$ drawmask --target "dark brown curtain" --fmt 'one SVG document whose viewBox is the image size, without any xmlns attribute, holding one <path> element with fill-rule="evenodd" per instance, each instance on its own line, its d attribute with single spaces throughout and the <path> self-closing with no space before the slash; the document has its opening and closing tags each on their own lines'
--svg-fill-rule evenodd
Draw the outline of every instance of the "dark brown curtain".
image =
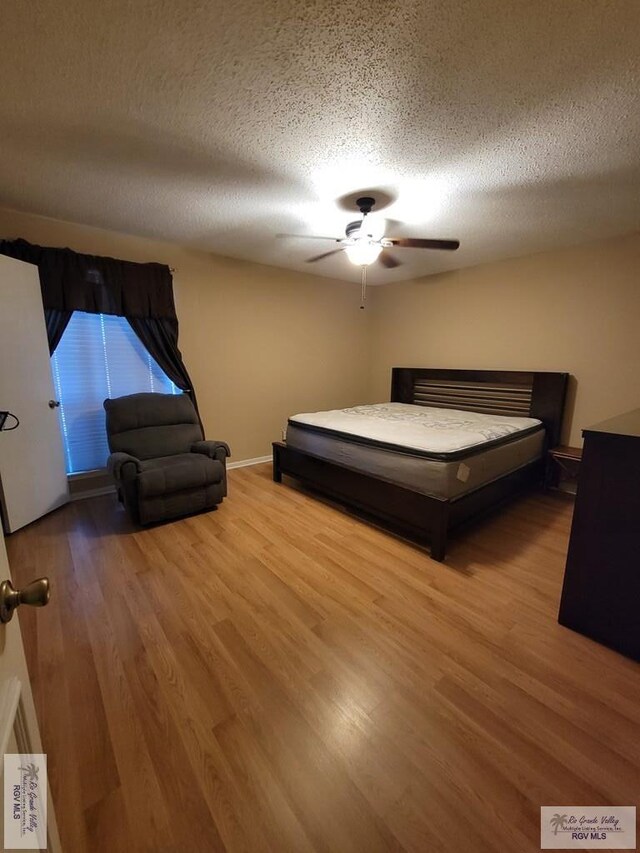
<svg viewBox="0 0 640 853">
<path fill-rule="evenodd" d="M 0 253 L 34 264 L 38 267 L 50 352 L 54 352 L 74 311 L 109 314 L 125 317 L 151 355 L 176 385 L 190 394 L 195 406 L 196 402 L 193 386 L 178 348 L 178 324 L 175 307 L 171 272 L 167 266 L 155 263 L 136 263 L 107 257 L 82 254 L 67 248 L 51 248 L 38 246 L 21 239 L 13 240 L 0 240 Z"/>
<path fill-rule="evenodd" d="M 178 347 L 178 321 L 165 318 L 139 317 L 126 317 L 129 323 L 136 334 L 146 348 L 169 378 L 182 390 L 190 394 L 193 403 L 197 411 L 197 403 L 194 390 Z"/>
<path fill-rule="evenodd" d="M 69 311 L 61 311 L 54 309 L 44 309 L 45 318 L 50 355 L 53 355 L 71 318 L 73 312 Z"/>
</svg>

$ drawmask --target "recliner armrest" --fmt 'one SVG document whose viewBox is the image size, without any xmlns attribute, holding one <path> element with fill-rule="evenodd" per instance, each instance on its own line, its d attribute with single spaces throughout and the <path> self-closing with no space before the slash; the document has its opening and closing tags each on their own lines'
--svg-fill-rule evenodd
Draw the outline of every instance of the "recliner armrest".
<svg viewBox="0 0 640 853">
<path fill-rule="evenodd" d="M 136 457 L 124 452 L 117 452 L 110 455 L 107 464 L 108 471 L 113 476 L 116 481 L 134 480 L 141 469 L 140 462 Z"/>
<path fill-rule="evenodd" d="M 224 465 L 227 457 L 231 456 L 231 452 L 229 446 L 225 442 L 212 440 L 201 440 L 191 445 L 191 452 L 203 454 L 212 459 L 216 459 Z"/>
</svg>

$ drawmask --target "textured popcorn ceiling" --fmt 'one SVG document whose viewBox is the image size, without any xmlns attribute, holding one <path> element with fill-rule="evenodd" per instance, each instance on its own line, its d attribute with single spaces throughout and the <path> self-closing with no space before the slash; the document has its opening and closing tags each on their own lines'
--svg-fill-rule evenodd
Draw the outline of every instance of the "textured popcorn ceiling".
<svg viewBox="0 0 640 853">
<path fill-rule="evenodd" d="M 356 191 L 380 189 L 396 200 L 383 213 L 395 222 L 386 231 L 396 236 L 459 237 L 463 247 L 455 254 L 404 249 L 395 253 L 405 264 L 397 270 L 371 269 L 371 283 L 399 280 L 511 255 L 527 253 L 629 231 L 640 225 L 640 1 L 631 0 L 414 0 L 399 2 L 324 0 L 132 0 L 4 1 L 0 34 L 0 204 L 63 219 L 189 244 L 222 254 L 352 280 L 359 274 L 343 255 L 307 267 L 304 259 L 332 247 L 321 242 L 275 238 L 279 231 L 341 236 L 351 216 L 335 200 Z"/>
</svg>

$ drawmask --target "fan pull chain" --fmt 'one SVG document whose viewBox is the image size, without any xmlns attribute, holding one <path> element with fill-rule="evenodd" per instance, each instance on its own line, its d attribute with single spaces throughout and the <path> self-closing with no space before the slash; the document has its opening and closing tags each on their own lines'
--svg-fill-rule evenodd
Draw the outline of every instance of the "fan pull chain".
<svg viewBox="0 0 640 853">
<path fill-rule="evenodd" d="M 363 310 L 365 306 L 366 293 L 367 275 L 367 266 L 363 265 L 361 268 L 361 300 L 360 309 Z"/>
</svg>

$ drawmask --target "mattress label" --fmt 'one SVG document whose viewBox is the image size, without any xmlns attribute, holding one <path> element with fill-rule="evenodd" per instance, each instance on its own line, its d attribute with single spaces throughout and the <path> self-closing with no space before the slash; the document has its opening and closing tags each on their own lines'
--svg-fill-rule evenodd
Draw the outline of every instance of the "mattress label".
<svg viewBox="0 0 640 853">
<path fill-rule="evenodd" d="M 471 468 L 463 463 L 458 466 L 457 475 L 457 479 L 462 482 L 466 483 L 469 477 Z"/>
</svg>

